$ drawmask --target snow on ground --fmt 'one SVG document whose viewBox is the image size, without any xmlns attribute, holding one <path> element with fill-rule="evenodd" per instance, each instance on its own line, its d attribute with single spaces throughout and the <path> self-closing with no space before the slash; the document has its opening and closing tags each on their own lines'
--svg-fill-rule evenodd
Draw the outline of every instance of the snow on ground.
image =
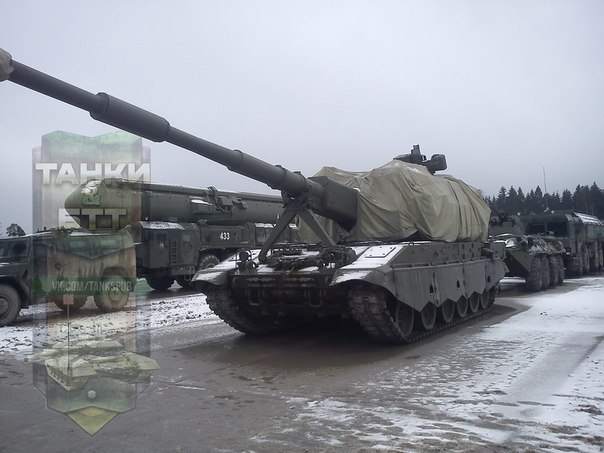
<svg viewBox="0 0 604 453">
<path fill-rule="evenodd" d="M 158 327 L 177 326 L 196 321 L 204 324 L 221 322 L 217 316 L 213 314 L 207 305 L 203 294 L 176 295 L 167 292 L 161 299 L 154 292 L 151 299 L 144 294 L 132 295 L 124 311 L 113 313 L 100 313 L 90 296 L 85 306 L 77 313 L 68 318 L 53 304 L 36 305 L 22 311 L 15 325 L 0 329 L 0 353 L 21 357 L 32 353 L 34 347 L 47 347 L 58 341 L 66 341 L 68 328 L 72 339 L 78 336 L 95 334 L 108 337 L 135 331 L 139 333 Z"/>
<path fill-rule="evenodd" d="M 463 340 L 441 351 L 421 355 L 410 363 L 378 373 L 372 382 L 356 384 L 350 391 L 351 396 L 335 396 L 302 402 L 294 396 L 291 402 L 300 406 L 298 420 L 309 425 L 308 435 L 332 445 L 363 440 L 370 449 L 401 449 L 405 451 L 464 451 L 485 448 L 489 451 L 523 451 L 532 450 L 550 452 L 565 451 L 604 452 L 604 286 L 604 278 L 584 278 L 566 284 L 578 287 L 568 292 L 531 295 L 519 299 L 529 309 L 487 328 L 461 330 Z M 391 403 L 385 408 L 376 395 L 391 394 Z"/>
<path fill-rule="evenodd" d="M 595 277 L 568 281 L 563 291 L 552 291 L 518 297 L 514 300 L 527 308 L 497 324 L 484 327 L 475 325 L 458 331 L 456 342 L 435 351 L 429 349 L 429 341 L 413 350 L 427 351 L 388 369 L 379 369 L 371 382 L 357 382 L 344 394 L 310 397 L 306 394 L 292 394 L 288 401 L 304 429 L 305 435 L 335 448 L 353 445 L 376 449 L 392 449 L 406 451 L 485 451 L 604 452 L 604 279 Z M 193 323 L 207 324 L 220 322 L 207 306 L 203 295 L 167 293 L 160 298 L 134 295 L 126 311 L 112 314 L 99 314 L 91 300 L 69 323 L 73 336 L 79 331 L 96 332 L 109 336 L 116 333 L 149 331 L 156 327 L 185 328 Z M 66 339 L 67 320 L 59 311 L 48 306 L 37 306 L 23 314 L 16 326 L 0 329 L 0 354 L 21 356 L 32 352 L 33 347 Z M 389 405 L 383 405 L 385 393 Z"/>
</svg>

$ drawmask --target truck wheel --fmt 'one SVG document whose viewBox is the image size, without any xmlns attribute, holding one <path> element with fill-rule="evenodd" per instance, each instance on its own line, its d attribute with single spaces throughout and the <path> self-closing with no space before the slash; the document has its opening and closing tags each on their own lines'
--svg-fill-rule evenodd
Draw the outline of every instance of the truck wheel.
<svg viewBox="0 0 604 453">
<path fill-rule="evenodd" d="M 71 314 L 77 311 L 85 305 L 87 298 L 88 297 L 83 296 L 79 297 L 74 297 L 73 304 L 68 307 Z M 64 304 L 62 298 L 54 300 L 55 305 L 60 309 L 66 313 L 68 306 Z"/>
<path fill-rule="evenodd" d="M 162 291 L 167 289 L 173 285 L 174 279 L 173 277 L 164 275 L 150 275 L 145 278 L 150 287 L 156 290 Z"/>
<path fill-rule="evenodd" d="M 128 302 L 130 290 L 128 290 L 129 282 L 121 275 L 113 272 L 105 275 L 102 282 L 103 292 L 94 296 L 94 302 L 99 309 L 104 312 L 113 312 L 118 311 L 124 308 Z"/>
<path fill-rule="evenodd" d="M 538 256 L 534 256 L 529 273 L 526 277 L 525 280 L 527 290 L 533 292 L 540 291 L 542 286 L 542 276 L 541 278 L 542 269 L 541 260 Z"/>
<path fill-rule="evenodd" d="M 19 296 L 16 290 L 9 286 L 2 284 L 0 287 L 0 327 L 8 326 L 13 323 L 18 316 L 21 308 L 21 304 Z"/>
<path fill-rule="evenodd" d="M 197 267 L 198 270 L 202 270 L 202 269 L 214 267 L 215 265 L 219 264 L 220 260 L 214 255 L 210 253 L 208 253 L 200 256 Z"/>
<path fill-rule="evenodd" d="M 590 266 L 589 268 L 590 262 L 587 248 L 582 248 L 581 252 L 582 272 L 584 274 L 589 274 L 590 272 Z"/>
<path fill-rule="evenodd" d="M 550 286 L 555 286 L 560 283 L 559 278 L 559 263 L 556 255 L 550 255 L 545 258 L 549 261 L 550 277 Z"/>
<path fill-rule="evenodd" d="M 175 278 L 176 282 L 183 288 L 190 288 L 191 286 L 193 275 L 189 274 L 185 275 L 180 275 Z"/>
<path fill-rule="evenodd" d="M 565 279 L 565 272 L 564 261 L 561 255 L 557 255 L 557 258 L 559 266 L 558 269 L 559 273 L 558 280 L 559 284 L 563 283 Z"/>
<path fill-rule="evenodd" d="M 569 269 L 569 274 L 573 276 L 580 277 L 583 275 L 583 264 L 582 266 L 583 261 L 582 256 L 580 251 L 578 255 L 573 257 L 570 264 Z"/>
<path fill-rule="evenodd" d="M 545 290 L 549 288 L 550 284 L 550 267 L 547 255 L 540 255 L 539 259 L 541 260 L 542 268 L 542 274 L 541 272 L 542 280 L 542 289 Z"/>
</svg>

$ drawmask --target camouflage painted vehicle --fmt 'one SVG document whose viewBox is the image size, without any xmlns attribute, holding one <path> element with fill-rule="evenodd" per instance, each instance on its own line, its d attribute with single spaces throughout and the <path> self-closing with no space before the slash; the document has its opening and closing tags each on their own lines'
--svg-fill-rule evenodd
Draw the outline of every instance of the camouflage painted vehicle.
<svg viewBox="0 0 604 453">
<path fill-rule="evenodd" d="M 53 302 L 63 310 L 76 311 L 84 305 L 88 296 L 94 296 L 94 302 L 100 310 L 105 312 L 121 310 L 127 303 L 129 296 L 136 283 L 134 244 L 128 231 L 95 234 L 81 231 L 58 229 L 27 235 L 0 239 L 0 326 L 10 325 L 16 319 L 21 309 L 37 303 Z"/>
<path fill-rule="evenodd" d="M 490 234 L 494 240 L 506 242 L 505 263 L 508 269 L 507 276 L 524 278 L 527 290 L 534 292 L 544 290 L 563 283 L 565 276 L 563 257 L 565 250 L 562 242 L 551 236 L 539 235 L 527 235 L 522 232 L 522 225 L 519 216 L 514 216 L 504 218 L 498 217 L 491 219 Z"/>
<path fill-rule="evenodd" d="M 357 321 L 370 338 L 380 342 L 405 343 L 464 321 L 487 311 L 495 301 L 498 283 L 505 273 L 503 243 L 487 241 L 490 210 L 478 192 L 455 178 L 434 175 L 447 167 L 444 155 L 434 155 L 429 160 L 422 156 L 417 145 L 410 154 L 397 157 L 383 166 L 368 172 L 353 173 L 327 167 L 311 178 L 270 164 L 245 153 L 214 144 L 172 127 L 164 118 L 104 93 L 92 94 L 14 61 L 6 52 L 0 54 L 7 79 L 88 111 L 93 118 L 156 142 L 166 141 L 226 166 L 229 170 L 262 182 L 281 191 L 285 207 L 267 243 L 261 248 L 241 252 L 212 268 L 199 271 L 194 278 L 195 284 L 206 293 L 209 306 L 225 321 L 240 331 L 253 334 L 264 334 L 286 329 L 293 324 L 327 315 L 350 317 Z M 301 220 L 301 238 L 317 243 L 277 245 L 277 240 L 296 216 Z"/>
</svg>

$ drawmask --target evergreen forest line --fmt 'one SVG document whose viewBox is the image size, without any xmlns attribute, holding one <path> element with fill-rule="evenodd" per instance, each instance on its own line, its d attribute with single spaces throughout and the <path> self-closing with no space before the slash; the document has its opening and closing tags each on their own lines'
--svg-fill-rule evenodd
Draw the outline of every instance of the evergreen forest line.
<svg viewBox="0 0 604 453">
<path fill-rule="evenodd" d="M 557 192 L 544 194 L 539 186 L 525 194 L 521 188 L 516 189 L 512 186 L 508 189 L 501 187 L 497 196 L 485 197 L 486 202 L 499 213 L 511 215 L 516 214 L 521 215 L 549 211 L 568 210 L 596 216 L 600 219 L 604 219 L 604 190 L 599 188 L 595 182 L 590 186 L 577 185 L 574 193 L 566 188 L 561 195 Z"/>
</svg>

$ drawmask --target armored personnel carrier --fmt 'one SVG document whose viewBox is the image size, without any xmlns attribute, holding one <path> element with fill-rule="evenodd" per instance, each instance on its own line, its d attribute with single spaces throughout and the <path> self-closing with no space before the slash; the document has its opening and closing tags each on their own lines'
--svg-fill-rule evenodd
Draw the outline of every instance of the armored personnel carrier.
<svg viewBox="0 0 604 453">
<path fill-rule="evenodd" d="M 503 242 L 486 242 L 490 210 L 475 189 L 452 177 L 434 175 L 447 167 L 444 155 L 434 155 L 428 161 L 415 146 L 413 151 L 369 172 L 353 173 L 327 167 L 311 178 L 273 165 L 245 153 L 214 144 L 172 127 L 164 118 L 104 93 L 92 94 L 12 60 L 3 50 L 0 54 L 1 77 L 88 111 L 93 118 L 156 142 L 166 141 L 226 166 L 229 170 L 265 183 L 282 192 L 285 208 L 265 245 L 260 249 L 242 251 L 212 268 L 197 272 L 194 283 L 206 293 L 209 306 L 225 321 L 242 332 L 260 334 L 281 330 L 299 321 L 327 315 L 338 315 L 355 319 L 373 340 L 382 342 L 404 343 L 478 315 L 490 308 L 496 297 L 498 283 L 505 273 Z M 275 246 L 279 237 L 297 215 L 305 225 L 307 239 L 318 239 L 315 244 Z"/>
<path fill-rule="evenodd" d="M 551 235 L 541 234 L 526 235 L 522 223 L 518 216 L 509 216 L 499 213 L 491 219 L 490 232 L 494 240 L 506 242 L 505 263 L 508 269 L 507 276 L 524 278 L 527 291 L 534 292 L 544 290 L 563 283 L 565 278 L 565 268 L 563 258 L 565 251 L 563 243 Z"/>
</svg>

